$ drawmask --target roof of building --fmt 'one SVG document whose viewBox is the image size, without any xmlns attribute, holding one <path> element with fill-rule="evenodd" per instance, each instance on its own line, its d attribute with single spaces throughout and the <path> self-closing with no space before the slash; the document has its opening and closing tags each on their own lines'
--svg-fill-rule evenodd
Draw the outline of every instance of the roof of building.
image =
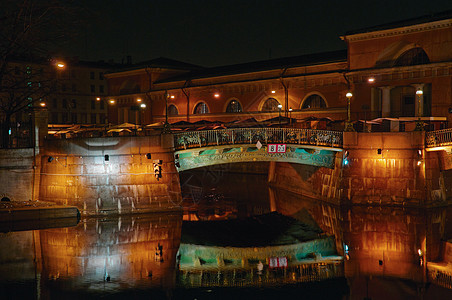
<svg viewBox="0 0 452 300">
<path fill-rule="evenodd" d="M 215 77 L 264 71 L 268 70 L 283 69 L 291 67 L 299 67 L 320 64 L 343 62 L 347 60 L 347 50 L 335 50 L 337 51 L 309 54 L 298 56 L 281 58 L 245 63 L 230 65 L 207 68 L 197 70 L 181 75 L 156 82 L 156 83 L 160 83 L 177 81 L 195 79 L 211 77 Z"/>
<path fill-rule="evenodd" d="M 450 19 L 452 18 L 452 10 L 447 10 L 449 11 L 445 11 L 408 19 L 404 20 L 387 23 L 364 28 L 350 31 L 346 32 L 345 36 L 364 33 L 377 31 L 397 28 L 415 25 L 432 22 L 443 20 Z"/>
</svg>

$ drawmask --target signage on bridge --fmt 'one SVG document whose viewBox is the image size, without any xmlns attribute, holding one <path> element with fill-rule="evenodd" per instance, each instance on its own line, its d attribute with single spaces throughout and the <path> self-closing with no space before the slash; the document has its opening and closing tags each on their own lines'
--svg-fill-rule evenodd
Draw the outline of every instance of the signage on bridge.
<svg viewBox="0 0 452 300">
<path fill-rule="evenodd" d="M 286 153 L 286 144 L 268 144 L 267 152 L 270 153 Z"/>
<path fill-rule="evenodd" d="M 269 267 L 272 268 L 284 268 L 288 267 L 288 264 L 287 257 L 270 257 L 269 260 Z"/>
</svg>

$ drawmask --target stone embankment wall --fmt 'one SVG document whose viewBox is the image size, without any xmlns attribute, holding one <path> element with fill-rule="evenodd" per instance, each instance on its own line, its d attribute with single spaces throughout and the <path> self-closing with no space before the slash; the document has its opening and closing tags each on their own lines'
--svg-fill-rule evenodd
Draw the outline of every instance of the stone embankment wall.
<svg viewBox="0 0 452 300">
<path fill-rule="evenodd" d="M 35 200 L 34 189 L 35 183 L 39 175 L 39 169 L 35 167 L 34 161 L 35 161 L 35 148 L 26 148 L 24 149 L 0 149 L 0 199 L 6 197 L 13 201 L 20 201 Z"/>
<path fill-rule="evenodd" d="M 424 132 L 393 132 L 370 133 L 344 132 L 344 152 L 338 152 L 334 169 L 322 168 L 298 164 L 282 163 L 270 163 L 269 176 L 269 182 L 273 185 L 296 193 L 305 197 L 328 201 L 333 203 L 350 204 L 372 204 L 425 206 L 429 207 L 445 205 L 452 196 L 452 171 L 448 167 L 450 159 L 448 154 L 444 151 L 427 152 L 424 147 Z M 348 163 L 344 164 L 344 156 Z"/>
<path fill-rule="evenodd" d="M 77 206 L 83 215 L 104 214 L 122 214 L 126 213 L 160 211 L 178 209 L 181 199 L 179 176 L 175 168 L 172 145 L 173 141 L 171 135 L 155 135 L 143 137 L 113 137 L 63 140 L 50 140 L 45 143 L 45 151 L 41 159 L 41 176 L 39 196 L 39 200 L 55 202 L 59 204 Z M 154 174 L 154 165 L 155 161 L 161 161 L 161 178 L 157 178 Z"/>
</svg>

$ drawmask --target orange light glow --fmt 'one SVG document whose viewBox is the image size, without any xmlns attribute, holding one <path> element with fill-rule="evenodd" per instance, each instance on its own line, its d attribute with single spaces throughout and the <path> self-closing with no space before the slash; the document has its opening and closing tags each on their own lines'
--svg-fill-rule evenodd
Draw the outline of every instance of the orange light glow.
<svg viewBox="0 0 452 300">
<path fill-rule="evenodd" d="M 96 100 L 99 101 L 102 99 L 100 97 L 96 97 Z"/>
<path fill-rule="evenodd" d="M 46 103 L 44 102 L 40 102 L 40 106 L 43 107 L 47 106 L 46 105 Z"/>
<path fill-rule="evenodd" d="M 215 93 L 214 96 L 215 97 L 217 98 L 221 96 L 220 95 L 219 93 Z"/>
<path fill-rule="evenodd" d="M 110 99 L 112 100 L 109 100 L 110 105 L 111 104 L 115 104 L 115 100 L 114 99 Z"/>
<path fill-rule="evenodd" d="M 65 66 L 65 64 L 61 62 L 57 62 L 56 66 L 61 69 L 63 69 Z"/>
<path fill-rule="evenodd" d="M 272 95 L 273 94 L 277 92 L 274 90 L 271 91 Z"/>
<path fill-rule="evenodd" d="M 371 83 L 375 82 L 375 78 L 373 77 L 369 77 L 368 80 L 369 83 Z"/>
<path fill-rule="evenodd" d="M 170 98 L 173 99 L 176 97 L 173 95 L 171 95 Z"/>
<path fill-rule="evenodd" d="M 139 98 L 138 97 L 137 102 L 141 102 L 142 100 L 143 99 Z"/>
</svg>

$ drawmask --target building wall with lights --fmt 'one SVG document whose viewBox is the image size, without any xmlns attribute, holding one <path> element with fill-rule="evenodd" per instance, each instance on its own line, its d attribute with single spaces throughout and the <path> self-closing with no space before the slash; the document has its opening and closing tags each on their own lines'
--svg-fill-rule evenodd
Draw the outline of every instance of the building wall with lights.
<svg viewBox="0 0 452 300">
<path fill-rule="evenodd" d="M 168 122 L 209 120 L 228 121 L 252 118 L 263 120 L 281 115 L 296 118 L 299 122 L 309 117 L 320 118 L 328 117 L 334 120 L 345 120 L 347 113 L 347 101 L 345 94 L 350 90 L 353 94 L 351 101 L 351 121 L 385 118 L 388 123 L 387 131 L 413 131 L 415 118 L 420 117 L 436 129 L 444 127 L 449 118 L 449 110 L 452 106 L 451 94 L 452 56 L 450 50 L 452 43 L 452 19 L 423 20 L 407 24 L 377 27 L 367 30 L 352 32 L 342 37 L 348 48 L 348 53 L 335 52 L 273 60 L 195 70 L 190 72 L 168 73 L 171 68 L 159 68 L 159 75 L 152 75 L 148 70 L 138 67 L 134 70 L 120 71 L 107 75 L 110 88 L 109 97 L 119 103 L 116 107 L 110 106 L 109 115 L 113 123 L 135 121 L 128 111 L 138 98 L 147 100 L 147 108 L 142 121 L 146 124 L 165 121 L 167 105 L 169 107 Z M 266 112 L 264 102 L 273 97 L 283 107 L 271 106 Z M 128 93 L 120 87 L 134 83 L 141 88 Z M 235 101 L 236 111 L 228 111 L 228 103 Z M 415 93 L 422 90 L 421 95 Z M 198 105 L 204 106 L 201 110 Z"/>
</svg>

